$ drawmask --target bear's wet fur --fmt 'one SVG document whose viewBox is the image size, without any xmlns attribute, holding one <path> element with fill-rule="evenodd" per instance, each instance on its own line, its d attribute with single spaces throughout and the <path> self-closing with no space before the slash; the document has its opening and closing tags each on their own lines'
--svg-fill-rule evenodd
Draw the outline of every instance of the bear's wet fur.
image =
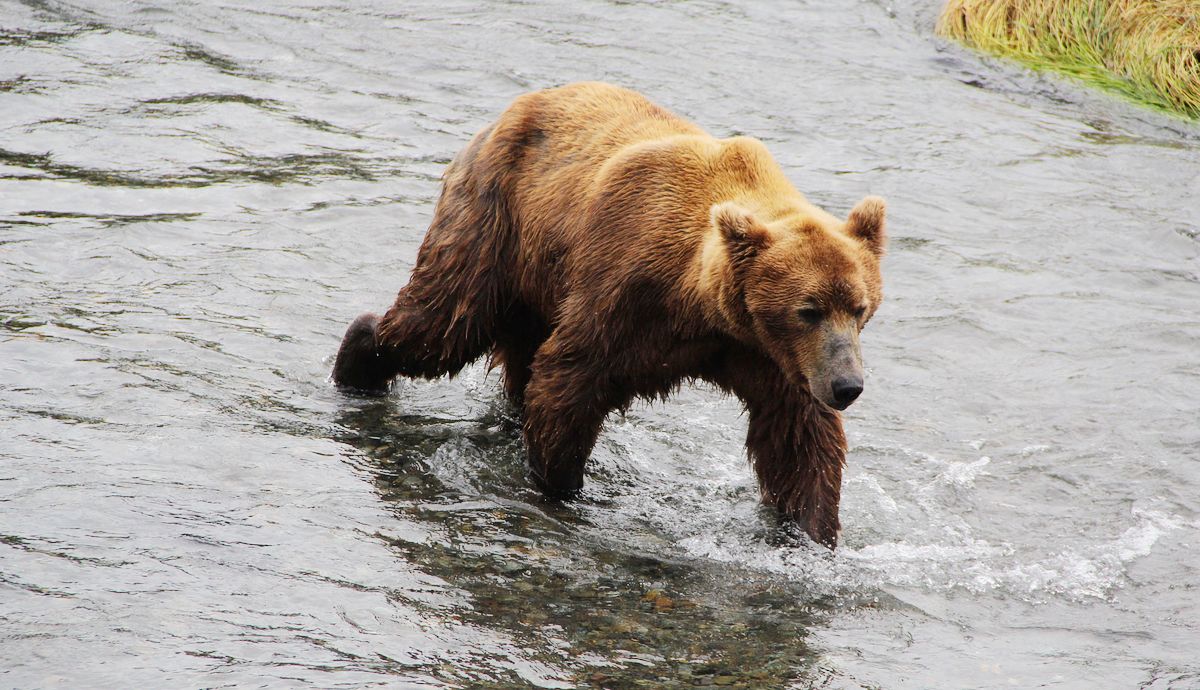
<svg viewBox="0 0 1200 690">
<path fill-rule="evenodd" d="M 744 136 L 720 140 L 631 91 L 600 83 L 584 83 L 523 95 L 467 145 L 446 170 L 441 197 L 408 283 L 383 317 L 365 313 L 349 327 L 336 360 L 332 379 L 341 386 L 378 394 L 396 377 L 451 376 L 484 354 L 503 369 L 504 391 L 523 414 L 523 431 L 532 475 L 547 495 L 568 496 L 582 488 L 586 461 L 609 411 L 627 408 L 634 398 L 664 398 L 686 380 L 704 380 L 740 398 L 748 412 L 747 450 L 765 501 L 799 523 L 814 540 L 831 548 L 838 542 L 840 488 L 846 449 L 840 414 L 863 390 L 858 334 L 882 300 L 879 260 L 884 248 L 884 203 L 871 196 L 859 203 L 844 222 L 809 203 L 789 182 L 761 142 Z"/>
</svg>

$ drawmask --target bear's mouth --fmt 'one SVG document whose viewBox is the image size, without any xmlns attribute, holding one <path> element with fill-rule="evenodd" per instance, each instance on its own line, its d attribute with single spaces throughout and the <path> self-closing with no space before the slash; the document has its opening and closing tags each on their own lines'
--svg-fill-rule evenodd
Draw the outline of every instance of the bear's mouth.
<svg viewBox="0 0 1200 690">
<path fill-rule="evenodd" d="M 822 400 L 821 402 L 828 407 L 837 411 L 844 411 L 850 407 L 853 403 L 853 401 L 840 404 L 839 403 Z"/>
</svg>

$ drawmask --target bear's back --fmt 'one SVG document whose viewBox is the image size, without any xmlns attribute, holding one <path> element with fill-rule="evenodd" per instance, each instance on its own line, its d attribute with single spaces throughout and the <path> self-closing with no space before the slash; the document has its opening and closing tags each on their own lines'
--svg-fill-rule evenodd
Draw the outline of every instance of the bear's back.
<svg viewBox="0 0 1200 690">
<path fill-rule="evenodd" d="M 492 223 L 473 232 L 502 233 L 497 239 L 512 263 L 510 272 L 514 291 L 548 317 L 572 284 L 593 282 L 613 272 L 637 271 L 638 265 L 681 277 L 712 230 L 709 211 L 716 202 L 737 201 L 761 214 L 765 222 L 787 215 L 818 213 L 789 182 L 762 142 L 748 137 L 716 139 L 697 126 L 629 90 L 602 83 L 583 82 L 518 97 L 493 125 L 476 136 L 448 169 L 442 205 L 469 204 Z M 452 244 L 459 240 L 432 235 L 429 243 Z"/>
<path fill-rule="evenodd" d="M 504 148 L 508 164 L 509 200 L 528 239 L 536 239 L 544 233 L 574 232 L 613 231 L 615 222 L 624 220 L 659 221 L 679 227 L 680 222 L 695 223 L 696 231 L 706 230 L 709 206 L 720 201 L 753 197 L 790 203 L 804 198 L 793 188 L 762 142 L 746 136 L 717 140 L 700 127 L 651 102 L 636 92 L 604 83 L 585 82 L 529 94 L 516 100 L 498 121 L 490 137 L 494 144 Z M 595 218 L 593 212 L 603 213 L 607 218 Z"/>
</svg>

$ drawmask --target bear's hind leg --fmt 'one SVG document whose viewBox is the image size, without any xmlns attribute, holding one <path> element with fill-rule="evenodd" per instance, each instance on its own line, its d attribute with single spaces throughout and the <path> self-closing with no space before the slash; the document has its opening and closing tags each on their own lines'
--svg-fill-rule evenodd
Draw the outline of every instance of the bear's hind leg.
<svg viewBox="0 0 1200 690">
<path fill-rule="evenodd" d="M 531 368 L 537 346 L 532 348 L 517 344 L 497 344 L 493 354 L 493 363 L 501 365 L 503 370 L 502 379 L 503 387 L 509 403 L 518 411 L 524 409 L 525 391 L 532 376 Z"/>
<path fill-rule="evenodd" d="M 385 393 L 392 379 L 398 375 L 428 378 L 455 374 L 467 364 L 481 356 L 493 343 L 491 329 L 486 326 L 492 320 L 471 313 L 470 309 L 432 309 L 421 306 L 411 295 L 407 286 L 400 293 L 395 303 L 382 318 L 372 314 L 361 315 L 348 327 L 335 362 L 332 380 L 339 386 L 373 394 Z"/>
<path fill-rule="evenodd" d="M 332 376 L 336 385 L 369 394 L 384 394 L 387 390 L 388 384 L 396 373 L 387 358 L 383 356 L 377 344 L 377 331 L 380 317 L 372 313 L 365 313 L 356 318 L 349 326 L 342 340 L 335 362 Z"/>
<path fill-rule="evenodd" d="M 499 329 L 492 357 L 492 366 L 499 365 L 503 367 L 503 386 L 510 404 L 519 411 L 524 408 L 525 390 L 532 376 L 532 367 L 537 351 L 548 336 L 548 329 L 544 322 L 528 308 L 522 306 L 513 308 L 503 320 L 503 324 Z"/>
</svg>

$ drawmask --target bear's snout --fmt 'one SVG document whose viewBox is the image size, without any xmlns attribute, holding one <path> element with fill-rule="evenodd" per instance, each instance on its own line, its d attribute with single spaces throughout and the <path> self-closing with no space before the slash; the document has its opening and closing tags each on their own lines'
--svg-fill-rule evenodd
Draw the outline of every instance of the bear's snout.
<svg viewBox="0 0 1200 690">
<path fill-rule="evenodd" d="M 844 325 L 840 328 L 833 324 L 827 324 L 822 330 L 823 344 L 820 348 L 825 357 L 813 362 L 815 371 L 806 376 L 810 393 L 828 407 L 841 411 L 847 409 L 862 394 L 864 387 L 864 373 L 856 329 L 853 325 Z"/>
<path fill-rule="evenodd" d="M 836 379 L 832 385 L 834 407 L 839 410 L 844 410 L 857 399 L 863 390 L 863 381 L 861 377 L 857 376 L 849 376 Z"/>
</svg>

